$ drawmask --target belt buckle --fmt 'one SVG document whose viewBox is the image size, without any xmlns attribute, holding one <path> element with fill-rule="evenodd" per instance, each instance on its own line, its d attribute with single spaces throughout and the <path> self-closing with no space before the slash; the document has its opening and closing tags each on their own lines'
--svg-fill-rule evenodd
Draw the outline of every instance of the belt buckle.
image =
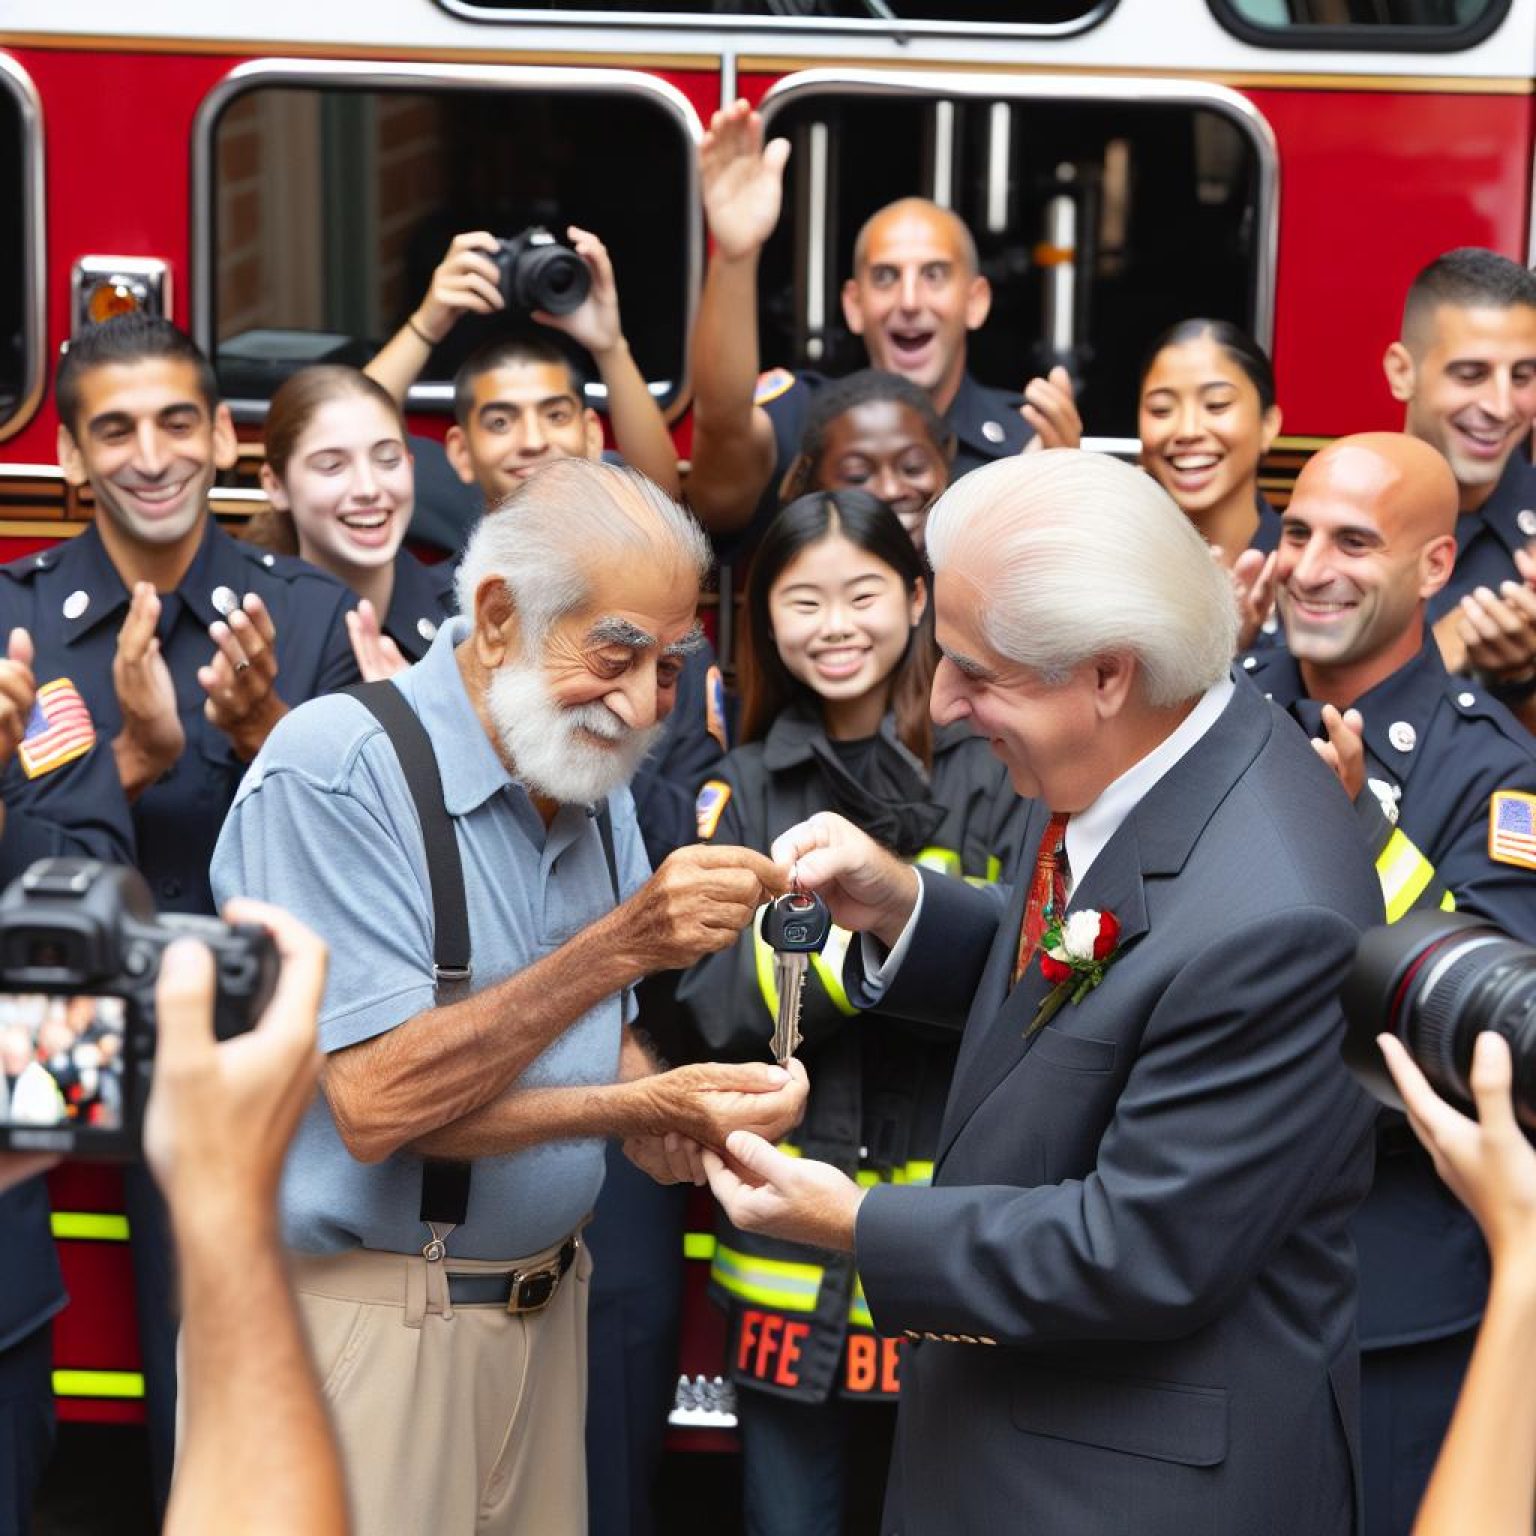
<svg viewBox="0 0 1536 1536">
<path fill-rule="evenodd" d="M 510 1315 L 540 1310 L 546 1306 L 552 1298 L 561 1276 L 558 1259 L 537 1268 L 526 1271 L 514 1271 L 511 1276 L 511 1284 L 507 1307 Z"/>
</svg>

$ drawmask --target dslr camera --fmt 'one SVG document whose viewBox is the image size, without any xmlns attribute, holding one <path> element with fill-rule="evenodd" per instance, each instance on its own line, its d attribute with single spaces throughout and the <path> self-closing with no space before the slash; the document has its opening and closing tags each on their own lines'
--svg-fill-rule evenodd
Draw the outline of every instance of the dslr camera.
<svg viewBox="0 0 1536 1536">
<path fill-rule="evenodd" d="M 215 1032 L 221 1040 L 250 1029 L 271 996 L 279 966 L 274 945 L 264 929 L 193 915 L 156 915 L 148 885 L 136 870 L 86 859 L 52 858 L 35 863 L 0 895 L 0 1146 L 97 1158 L 128 1158 L 137 1154 L 150 1082 L 155 1038 L 155 989 L 164 950 L 177 937 L 199 938 L 213 953 L 216 979 Z"/>
<path fill-rule="evenodd" d="M 500 288 L 509 309 L 528 313 L 538 310 L 557 316 L 575 311 L 586 299 L 591 289 L 591 273 L 585 261 L 570 244 L 543 226 L 532 226 L 511 239 L 500 239 L 493 259 L 500 273 Z"/>
<path fill-rule="evenodd" d="M 1426 912 L 1410 914 L 1395 924 L 1370 930 L 1360 940 L 1355 961 L 1340 993 L 1346 1021 L 1345 1060 L 1374 1097 L 1395 1108 L 1403 1107 L 1374 1038 L 1383 1032 L 1396 1036 L 1439 1095 L 1475 1116 L 1469 1080 L 1476 1035 L 1491 1030 L 1506 1037 L 1512 1053 L 1514 1110 L 1526 1133 L 1536 1139 L 1536 949 L 1520 943 L 1485 921 L 1465 915 Z"/>
</svg>

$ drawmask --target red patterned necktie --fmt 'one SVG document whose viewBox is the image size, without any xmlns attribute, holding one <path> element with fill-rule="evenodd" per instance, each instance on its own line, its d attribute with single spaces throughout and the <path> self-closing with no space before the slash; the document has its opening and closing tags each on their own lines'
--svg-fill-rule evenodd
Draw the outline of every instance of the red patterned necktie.
<svg viewBox="0 0 1536 1536">
<path fill-rule="evenodd" d="M 1062 913 L 1066 905 L 1066 878 L 1065 833 L 1069 818 L 1066 813 L 1053 813 L 1050 817 L 1039 848 L 1021 926 L 1018 954 L 1012 979 L 1016 986 L 1037 953 L 1043 935 L 1050 921 Z"/>
</svg>

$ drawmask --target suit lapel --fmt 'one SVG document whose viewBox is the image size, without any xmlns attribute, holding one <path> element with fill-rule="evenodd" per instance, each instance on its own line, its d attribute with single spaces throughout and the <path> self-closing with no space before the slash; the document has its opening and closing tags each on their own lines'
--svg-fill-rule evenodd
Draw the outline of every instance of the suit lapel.
<svg viewBox="0 0 1536 1536">
<path fill-rule="evenodd" d="M 1122 922 L 1117 965 L 1148 930 L 1146 881 L 1178 874 L 1213 813 L 1267 741 L 1272 725 L 1273 709 L 1241 672 L 1235 675 L 1236 690 L 1219 719 L 1140 801 L 1100 853 L 1068 903 L 1068 913 L 1092 909 L 1112 912 Z M 942 1127 L 936 1161 L 936 1175 L 948 1151 L 979 1106 L 1027 1055 L 1037 1036 L 1024 1036 L 1049 988 L 1035 962 L 1016 988 L 1010 985 L 1027 889 L 1048 812 L 1034 807 L 1023 846 L 1027 853 L 1008 913 L 1007 928 L 999 933 L 969 1016 Z M 1115 993 L 1115 966 L 1111 966 L 1099 988 L 1088 996 L 1109 1002 Z M 1088 1007 L 1088 998 L 1081 1005 L 1067 1004 L 1056 1020 L 1063 1025 L 1075 1006 Z"/>
</svg>

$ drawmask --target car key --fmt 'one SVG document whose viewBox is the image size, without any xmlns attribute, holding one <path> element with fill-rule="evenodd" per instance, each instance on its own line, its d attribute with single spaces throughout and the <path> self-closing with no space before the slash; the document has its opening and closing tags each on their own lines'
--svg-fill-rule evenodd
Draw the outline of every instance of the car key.
<svg viewBox="0 0 1536 1536">
<path fill-rule="evenodd" d="M 802 991 L 810 954 L 821 952 L 831 929 L 830 913 L 821 898 L 812 894 L 795 891 L 775 899 L 764 910 L 761 921 L 761 936 L 774 952 L 774 977 L 778 998 L 778 1011 L 772 1038 L 772 1051 L 776 1061 L 784 1066 L 802 1042 L 799 1027 Z"/>
</svg>

